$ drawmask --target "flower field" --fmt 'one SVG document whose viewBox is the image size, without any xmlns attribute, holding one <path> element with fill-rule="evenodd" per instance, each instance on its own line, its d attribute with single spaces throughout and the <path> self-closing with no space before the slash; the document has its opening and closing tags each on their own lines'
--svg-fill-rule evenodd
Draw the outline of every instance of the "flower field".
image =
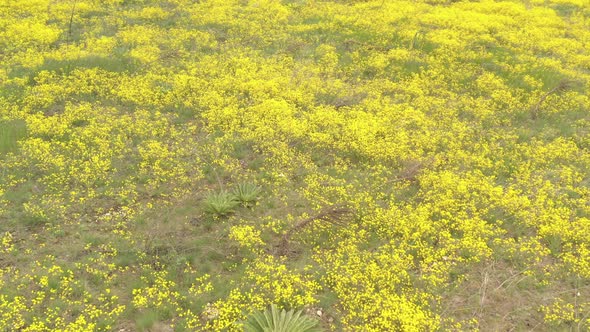
<svg viewBox="0 0 590 332">
<path fill-rule="evenodd" d="M 269 307 L 300 311 L 316 320 L 323 331 L 589 331 L 590 327 L 590 4 L 587 0 L 527 0 L 497 1 L 413 0 L 0 0 L 0 331 L 241 331 L 247 317 Z"/>
</svg>

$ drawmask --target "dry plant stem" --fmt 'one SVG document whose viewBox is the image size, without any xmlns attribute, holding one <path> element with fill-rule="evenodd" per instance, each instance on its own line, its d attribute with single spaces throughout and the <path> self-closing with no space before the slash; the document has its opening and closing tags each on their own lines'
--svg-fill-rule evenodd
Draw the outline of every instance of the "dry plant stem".
<svg viewBox="0 0 590 332">
<path fill-rule="evenodd" d="M 486 299 L 486 294 L 489 281 L 489 272 L 488 270 L 494 266 L 492 264 L 490 267 L 486 268 L 483 277 L 482 284 L 480 288 L 480 293 L 481 293 L 479 302 L 479 306 L 477 309 L 476 315 L 478 319 L 478 323 L 482 316 L 483 318 L 484 307 Z"/>
<path fill-rule="evenodd" d="M 589 312 L 585 314 L 585 315 L 580 318 L 578 323 L 577 328 L 578 331 L 582 331 L 582 324 L 587 320 L 590 315 L 590 312 Z M 586 327 L 588 327 L 587 325 Z"/>
<path fill-rule="evenodd" d="M 505 280 L 498 286 L 493 290 L 496 291 L 503 287 L 506 283 L 514 279 L 516 277 L 522 274 L 528 270 L 530 270 L 527 268 L 525 269 L 520 271 L 516 273 L 509 277 Z M 509 286 L 512 285 L 513 282 L 509 282 Z"/>
<path fill-rule="evenodd" d="M 483 312 L 483 307 L 485 303 L 486 297 L 486 292 L 489 279 L 489 275 L 487 271 L 485 272 L 482 288 L 482 292 L 480 300 L 480 313 Z"/>
<path fill-rule="evenodd" d="M 67 42 L 66 44 L 69 44 L 71 40 L 72 32 L 72 28 L 73 20 L 75 12 L 75 8 L 77 3 L 75 0 L 72 5 L 72 9 L 70 15 L 68 27 Z"/>
<path fill-rule="evenodd" d="M 575 279 L 574 302 L 574 322 L 578 320 L 578 313 L 579 309 L 578 302 L 578 293 L 579 279 L 577 276 Z M 579 332 L 579 325 L 578 323 L 578 329 L 577 329 Z"/>
<path fill-rule="evenodd" d="M 216 169 L 214 168 L 213 167 L 213 171 L 215 175 L 219 186 L 219 190 L 222 192 L 224 191 L 224 187 L 220 177 Z"/>
<path fill-rule="evenodd" d="M 553 94 L 564 90 L 569 88 L 571 86 L 571 82 L 568 80 L 561 80 L 558 85 L 549 91 L 542 95 L 538 102 L 532 107 L 530 113 L 531 113 L 531 117 L 533 120 L 538 118 L 540 109 L 541 106 L 548 97 Z"/>
<path fill-rule="evenodd" d="M 333 207 L 316 215 L 305 219 L 300 221 L 285 233 L 281 239 L 279 246 L 278 253 L 279 256 L 284 256 L 288 251 L 289 241 L 292 236 L 297 232 L 306 228 L 315 221 L 322 221 L 327 222 L 338 225 L 338 224 L 342 224 L 344 218 L 350 215 L 352 211 L 347 208 Z"/>
</svg>

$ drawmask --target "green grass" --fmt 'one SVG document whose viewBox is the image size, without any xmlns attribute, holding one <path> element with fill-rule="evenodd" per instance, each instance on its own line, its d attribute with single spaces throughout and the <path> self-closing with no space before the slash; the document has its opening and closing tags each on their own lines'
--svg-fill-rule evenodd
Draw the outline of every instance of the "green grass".
<svg viewBox="0 0 590 332">
<path fill-rule="evenodd" d="M 63 73 L 67 74 L 76 69 L 85 69 L 98 68 L 106 71 L 119 73 L 126 72 L 130 72 L 136 69 L 136 67 L 131 59 L 127 58 L 118 54 L 111 57 L 99 56 L 95 55 L 83 57 L 76 59 L 61 60 L 49 58 L 44 61 L 40 66 L 34 68 L 17 66 L 11 69 L 8 76 L 9 78 L 28 77 L 30 84 L 34 84 L 34 79 L 40 71 L 47 71 L 61 74 Z"/>
<path fill-rule="evenodd" d="M 26 123 L 21 120 L 12 120 L 4 121 L 0 120 L 0 157 L 8 153 L 15 153 L 18 149 L 18 141 L 23 138 L 27 137 L 27 130 Z"/>
<path fill-rule="evenodd" d="M 136 326 L 139 331 L 150 331 L 150 330 L 159 320 L 158 313 L 152 310 L 147 310 L 149 311 L 142 312 L 136 319 Z"/>
</svg>

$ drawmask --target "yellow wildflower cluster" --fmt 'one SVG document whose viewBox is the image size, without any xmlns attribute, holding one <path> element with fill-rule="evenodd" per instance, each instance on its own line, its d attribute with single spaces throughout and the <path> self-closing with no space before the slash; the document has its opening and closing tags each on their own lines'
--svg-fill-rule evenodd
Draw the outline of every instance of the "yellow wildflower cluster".
<svg viewBox="0 0 590 332">
<path fill-rule="evenodd" d="M 150 307 L 157 308 L 176 300 L 175 299 L 180 295 L 172 290 L 175 286 L 174 282 L 171 281 L 166 278 L 166 272 L 156 273 L 154 284 L 145 288 L 135 289 L 133 291 L 133 297 L 132 304 L 138 309 Z"/>
<path fill-rule="evenodd" d="M 229 238 L 236 241 L 241 246 L 247 249 L 251 250 L 264 245 L 260 237 L 260 231 L 255 229 L 253 226 L 244 225 L 242 226 L 236 226 L 232 227 L 230 231 Z"/>
<path fill-rule="evenodd" d="M 5 254 L 7 254 L 13 252 L 14 250 L 13 235 L 9 232 L 5 232 L 1 239 L 1 252 Z"/>
<path fill-rule="evenodd" d="M 98 294 L 91 294 L 81 280 L 74 274 L 75 270 L 63 269 L 54 257 L 48 256 L 44 261 L 34 263 L 29 273 L 21 273 L 17 270 L 6 269 L 1 272 L 3 280 L 12 280 L 13 289 L 0 295 L 0 306 L 1 318 L 0 325 L 12 329 L 18 329 L 26 331 L 41 331 L 56 330 L 73 331 L 102 329 L 107 330 L 113 327 L 114 322 L 118 319 L 125 307 L 119 304 L 119 298 L 111 294 L 109 289 L 104 289 Z M 73 320 L 65 319 L 74 316 Z"/>
</svg>

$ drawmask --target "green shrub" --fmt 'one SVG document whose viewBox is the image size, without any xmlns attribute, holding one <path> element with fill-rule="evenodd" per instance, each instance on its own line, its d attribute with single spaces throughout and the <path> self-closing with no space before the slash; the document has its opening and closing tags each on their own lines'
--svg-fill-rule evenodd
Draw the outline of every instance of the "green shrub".
<svg viewBox="0 0 590 332">
<path fill-rule="evenodd" d="M 270 308 L 264 311 L 259 311 L 250 315 L 244 323 L 244 332 L 318 332 L 322 331 L 317 320 L 309 316 L 303 315 L 301 310 L 296 312 L 294 310 L 286 311 L 283 308 L 280 312 L 274 303 Z"/>
<path fill-rule="evenodd" d="M 204 201 L 204 210 L 208 213 L 217 216 L 225 216 L 234 212 L 234 209 L 238 206 L 239 202 L 233 194 L 222 191 L 218 193 L 212 193 L 207 196 Z"/>
<path fill-rule="evenodd" d="M 245 206 L 252 206 L 256 201 L 261 191 L 260 187 L 254 184 L 250 183 L 244 183 L 237 185 L 233 192 L 237 200 L 241 202 Z"/>
</svg>

